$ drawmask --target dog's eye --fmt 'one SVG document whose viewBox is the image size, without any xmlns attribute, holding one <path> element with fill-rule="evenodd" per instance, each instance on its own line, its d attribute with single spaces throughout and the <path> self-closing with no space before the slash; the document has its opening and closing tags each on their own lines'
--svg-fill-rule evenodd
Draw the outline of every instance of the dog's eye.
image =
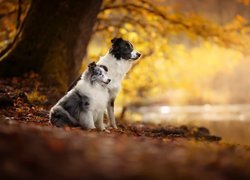
<svg viewBox="0 0 250 180">
<path fill-rule="evenodd" d="M 101 73 L 102 72 L 98 69 L 96 69 L 93 71 L 94 75 L 100 75 Z"/>
</svg>

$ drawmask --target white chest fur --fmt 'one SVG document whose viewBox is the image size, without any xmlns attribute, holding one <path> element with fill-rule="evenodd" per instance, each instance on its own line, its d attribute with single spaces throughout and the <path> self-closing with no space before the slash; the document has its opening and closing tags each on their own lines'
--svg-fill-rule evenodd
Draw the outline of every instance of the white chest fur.
<svg viewBox="0 0 250 180">
<path fill-rule="evenodd" d="M 93 111 L 97 111 L 98 110 L 103 111 L 107 106 L 109 96 L 108 93 L 108 89 L 103 87 L 99 85 L 91 85 L 88 83 L 84 83 L 84 80 L 80 80 L 76 86 L 76 87 L 82 95 L 83 95 L 87 96 L 90 100 L 90 105 L 89 110 Z"/>
<path fill-rule="evenodd" d="M 115 98 L 120 89 L 121 83 L 125 76 L 127 72 L 128 72 L 132 65 L 132 61 L 122 60 L 118 60 L 112 55 L 108 53 L 103 57 L 101 57 L 97 64 L 104 65 L 108 67 L 108 76 L 111 80 L 112 81 L 108 84 L 109 94 L 111 98 Z"/>
</svg>

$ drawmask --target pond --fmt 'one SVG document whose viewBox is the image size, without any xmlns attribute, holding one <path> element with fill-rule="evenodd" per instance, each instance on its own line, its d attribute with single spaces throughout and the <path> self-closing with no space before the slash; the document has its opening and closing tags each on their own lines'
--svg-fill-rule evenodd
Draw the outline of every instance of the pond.
<svg viewBox="0 0 250 180">
<path fill-rule="evenodd" d="M 154 123 L 159 124 L 182 125 L 190 125 L 203 126 L 209 129 L 211 133 L 216 135 L 221 136 L 224 142 L 240 144 L 245 145 L 250 145 L 250 104 L 244 104 L 222 105 L 213 105 L 207 104 L 205 105 L 200 105 L 178 106 L 162 106 L 158 105 L 150 106 L 146 106 L 134 108 L 130 108 L 127 113 L 129 118 L 137 121 Z"/>
</svg>

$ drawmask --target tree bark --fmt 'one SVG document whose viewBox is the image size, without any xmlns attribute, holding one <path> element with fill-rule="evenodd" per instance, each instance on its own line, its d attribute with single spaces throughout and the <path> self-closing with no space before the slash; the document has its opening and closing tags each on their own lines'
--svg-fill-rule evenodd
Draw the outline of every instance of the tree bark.
<svg viewBox="0 0 250 180">
<path fill-rule="evenodd" d="M 0 63 L 0 77 L 21 75 L 22 74 L 30 71 L 34 71 L 40 73 L 44 80 L 50 84 L 59 86 L 63 89 L 66 89 L 68 85 L 79 72 L 82 60 L 86 53 L 86 49 L 91 36 L 94 24 L 101 5 L 102 0 L 51 0 L 33 0 L 28 14 L 24 22 L 22 30 L 13 44 L 13 46 L 9 51 L 5 53 Z"/>
</svg>

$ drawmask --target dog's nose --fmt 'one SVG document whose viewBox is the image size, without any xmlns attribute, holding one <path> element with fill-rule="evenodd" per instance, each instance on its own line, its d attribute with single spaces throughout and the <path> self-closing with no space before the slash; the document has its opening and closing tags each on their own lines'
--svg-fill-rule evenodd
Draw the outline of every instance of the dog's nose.
<svg viewBox="0 0 250 180">
<path fill-rule="evenodd" d="M 139 52 L 136 52 L 137 57 L 139 58 L 141 55 Z"/>
<path fill-rule="evenodd" d="M 107 83 L 110 83 L 111 81 L 111 79 L 108 79 Z"/>
</svg>

